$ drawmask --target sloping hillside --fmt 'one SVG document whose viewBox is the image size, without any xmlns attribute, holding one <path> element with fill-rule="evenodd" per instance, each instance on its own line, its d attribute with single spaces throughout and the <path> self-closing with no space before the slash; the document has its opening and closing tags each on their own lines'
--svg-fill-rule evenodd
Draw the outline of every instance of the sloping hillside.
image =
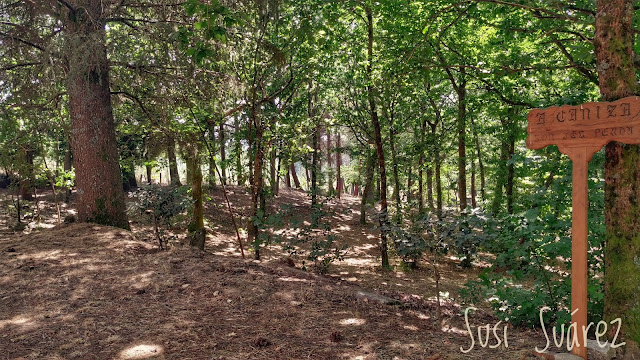
<svg viewBox="0 0 640 360">
<path fill-rule="evenodd" d="M 450 308 L 443 332 L 434 320 L 434 308 L 425 302 L 408 301 L 401 305 L 386 305 L 376 302 L 372 294 L 363 295 L 359 286 L 333 278 L 315 275 L 275 262 L 266 265 L 184 249 L 158 251 L 154 245 L 138 240 L 128 231 L 88 224 L 73 224 L 27 235 L 3 236 L 0 240 L 0 358 L 7 359 L 457 359 L 523 359 L 532 355 L 531 335 L 510 333 L 509 349 L 483 350 L 478 346 L 466 356 L 459 351 L 461 346 L 468 347 L 471 343 L 456 309 Z"/>
</svg>

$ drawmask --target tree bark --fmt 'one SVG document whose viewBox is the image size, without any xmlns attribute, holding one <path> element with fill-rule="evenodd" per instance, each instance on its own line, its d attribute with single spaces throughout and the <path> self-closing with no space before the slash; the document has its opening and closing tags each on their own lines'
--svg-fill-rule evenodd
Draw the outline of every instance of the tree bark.
<svg viewBox="0 0 640 360">
<path fill-rule="evenodd" d="M 396 154 L 395 145 L 395 137 L 396 133 L 394 128 L 393 119 L 389 130 L 389 143 L 391 152 L 391 156 L 393 175 L 394 187 L 393 198 L 396 203 L 396 210 L 399 214 L 399 207 L 401 202 L 400 195 L 400 184 L 399 179 L 397 158 Z"/>
<path fill-rule="evenodd" d="M 192 212 L 193 212 L 191 222 L 189 226 L 189 242 L 190 246 L 199 248 L 200 250 L 204 250 L 206 235 L 206 231 L 204 225 L 203 205 L 202 194 L 202 182 L 203 178 L 200 164 L 198 151 L 191 145 L 188 150 L 188 168 L 191 175 L 191 191 L 193 203 Z"/>
<path fill-rule="evenodd" d="M 460 200 L 460 210 L 465 210 L 467 206 L 466 186 L 466 82 L 464 69 L 461 67 L 461 74 L 462 78 L 459 83 L 457 90 L 458 100 L 458 117 L 457 121 L 458 143 L 458 193 Z"/>
<path fill-rule="evenodd" d="M 63 170 L 67 173 L 71 171 L 72 167 L 72 157 L 70 141 L 69 139 L 66 140 L 65 149 L 65 153 L 63 166 Z M 64 200 L 65 204 L 70 202 L 71 192 L 71 186 L 65 186 L 65 195 Z"/>
<path fill-rule="evenodd" d="M 365 8 L 367 20 L 368 40 L 366 74 L 368 98 L 370 114 L 374 130 L 374 137 L 376 148 L 380 178 L 380 201 L 381 207 L 379 219 L 381 234 L 380 242 L 381 264 L 383 268 L 390 268 L 388 253 L 388 249 L 386 229 L 388 225 L 387 192 L 387 183 L 384 151 L 382 143 L 381 128 L 376 107 L 374 89 L 372 84 L 373 44 L 373 16 L 371 8 L 368 4 Z"/>
<path fill-rule="evenodd" d="M 623 319 L 623 325 L 620 332 L 626 342 L 627 358 L 640 358 L 638 348 L 640 336 L 640 266 L 637 262 L 640 257 L 640 220 L 638 216 L 640 197 L 640 177 L 638 173 L 640 166 L 640 145 L 626 145 L 613 142 L 606 145 L 605 176 L 605 271 L 604 278 L 605 302 L 604 315 L 606 322 L 619 317 Z M 637 92 L 637 82 L 634 67 L 634 31 L 632 26 L 633 0 L 597 0 L 596 29 L 594 41 L 601 97 L 605 101 L 611 101 L 632 95 Z M 612 336 L 617 329 L 615 325 L 611 330 Z"/>
<path fill-rule="evenodd" d="M 332 146 L 331 141 L 331 134 L 330 130 L 327 125 L 325 129 L 326 137 L 326 141 L 327 163 L 327 175 L 328 193 L 329 195 L 333 194 L 334 190 L 333 185 L 333 171 L 332 166 L 333 168 L 333 162 L 331 146 Z"/>
<path fill-rule="evenodd" d="M 367 158 L 365 168 L 366 175 L 365 176 L 365 184 L 364 189 L 361 200 L 360 222 L 361 226 L 366 224 L 366 214 L 367 208 L 369 204 L 373 203 L 373 184 L 374 178 L 375 156 L 375 150 L 371 151 L 367 150 Z"/>
<path fill-rule="evenodd" d="M 294 185 L 296 189 L 301 189 L 301 187 L 299 179 L 297 175 L 297 174 L 294 162 L 293 164 L 292 162 L 290 165 L 289 171 L 293 179 Z"/>
<path fill-rule="evenodd" d="M 171 185 L 178 186 L 182 185 L 180 180 L 178 168 L 177 163 L 177 158 L 175 148 L 176 147 L 175 140 L 172 136 L 167 136 L 167 156 L 169 164 L 170 181 Z"/>
<path fill-rule="evenodd" d="M 248 235 L 248 242 L 253 246 L 254 252 L 254 259 L 260 260 L 260 251 L 259 230 L 255 223 L 259 214 L 258 212 L 260 205 L 264 185 L 263 168 L 264 157 L 263 134 L 263 128 L 258 122 L 255 106 L 255 104 L 251 110 L 250 123 L 255 124 L 255 134 L 249 142 L 253 144 L 251 147 L 253 150 L 252 172 L 250 176 L 251 192 L 251 201 L 250 214 L 247 231 Z"/>
<path fill-rule="evenodd" d="M 320 127 L 318 119 L 316 117 L 315 101 L 317 96 L 317 88 L 313 92 L 313 84 L 309 84 L 308 114 L 310 119 L 315 122 L 312 137 L 312 146 L 313 150 L 312 155 L 311 180 L 311 205 L 312 209 L 315 209 L 317 205 L 318 183 L 319 161 L 320 145 Z"/>
<path fill-rule="evenodd" d="M 478 160 L 479 173 L 480 177 L 480 192 L 482 201 L 486 201 L 486 189 L 485 174 L 484 167 L 478 134 L 472 116 L 471 121 L 473 128 L 474 143 L 476 151 L 476 155 Z"/>
<path fill-rule="evenodd" d="M 514 186 L 515 166 L 513 162 L 509 162 L 507 169 L 506 193 L 507 201 L 507 210 L 509 214 L 513 214 L 514 210 L 513 208 L 514 200 Z M 513 133 L 512 133 L 509 140 L 508 149 L 508 162 L 512 159 L 515 153 L 515 137 Z M 512 130 L 513 132 L 513 125 Z"/>
<path fill-rule="evenodd" d="M 102 12 L 103 5 L 101 0 L 78 1 L 78 10 L 63 17 L 65 25 L 66 56 L 68 60 L 67 86 L 69 98 L 72 140 L 72 147 L 75 161 L 77 196 L 77 219 L 82 222 L 87 221 L 129 229 L 129 225 L 126 213 L 126 206 L 121 177 L 109 82 L 109 68 L 105 44 L 105 23 Z"/>
<path fill-rule="evenodd" d="M 342 157 L 341 150 L 341 138 L 340 131 L 337 131 L 336 158 L 337 184 L 336 182 L 337 195 L 338 199 L 340 199 L 343 188 L 343 184 L 341 174 Z"/>
<path fill-rule="evenodd" d="M 476 187 L 476 171 L 475 160 L 471 160 L 471 186 L 470 190 L 471 194 L 472 208 L 476 209 L 477 205 L 477 201 L 476 196 L 477 198 Z"/>
<path fill-rule="evenodd" d="M 225 138 L 224 121 L 222 121 L 219 126 L 219 130 L 220 154 L 220 161 L 221 179 L 221 183 L 226 186 L 227 185 L 226 162 L 226 151 Z"/>
<path fill-rule="evenodd" d="M 238 117 L 234 117 L 234 124 L 235 130 L 234 134 L 235 140 L 235 152 L 236 160 L 235 164 L 236 172 L 236 177 L 237 185 L 240 186 L 244 185 L 245 181 L 243 173 L 242 162 L 241 158 L 242 150 L 241 141 L 241 137 L 239 129 L 240 127 L 240 123 Z"/>
</svg>

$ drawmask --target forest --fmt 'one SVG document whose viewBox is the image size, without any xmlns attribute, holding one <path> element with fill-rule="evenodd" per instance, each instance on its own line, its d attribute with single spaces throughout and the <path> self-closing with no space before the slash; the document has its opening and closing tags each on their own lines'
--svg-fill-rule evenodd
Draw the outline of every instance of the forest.
<svg viewBox="0 0 640 360">
<path fill-rule="evenodd" d="M 574 162 L 558 144 L 532 150 L 528 130 L 531 110 L 573 105 L 570 122 L 585 103 L 608 102 L 608 118 L 640 115 L 639 111 L 612 103 L 623 98 L 635 105 L 640 67 L 640 2 L 623 0 L 0 0 L 0 359 L 308 359 L 640 359 L 640 144 L 631 124 L 596 130 L 596 136 L 625 135 L 634 142 L 601 141 L 585 171 L 587 191 L 587 319 L 588 355 L 570 345 L 581 332 L 572 325 L 572 235 L 572 218 L 577 212 Z"/>
</svg>

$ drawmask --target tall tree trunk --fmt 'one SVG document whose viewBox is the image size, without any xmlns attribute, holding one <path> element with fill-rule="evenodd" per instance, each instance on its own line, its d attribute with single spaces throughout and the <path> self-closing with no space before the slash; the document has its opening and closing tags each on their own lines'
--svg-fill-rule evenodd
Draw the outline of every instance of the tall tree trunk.
<svg viewBox="0 0 640 360">
<path fill-rule="evenodd" d="M 33 149 L 27 148 L 22 148 L 20 154 L 21 152 L 21 167 L 19 173 L 20 178 L 19 183 L 19 190 L 20 196 L 22 200 L 33 200 L 33 195 L 35 186 L 34 167 L 34 160 L 36 153 Z"/>
<path fill-rule="evenodd" d="M 476 172 L 475 159 L 471 159 L 471 186 L 470 190 L 471 194 L 472 208 L 476 209 L 477 205 L 477 201 L 476 196 L 477 198 L 476 187 Z"/>
<path fill-rule="evenodd" d="M 269 164 L 270 168 L 270 185 L 271 191 L 275 196 L 275 190 L 277 179 L 276 158 L 277 155 L 275 146 L 274 148 L 273 146 L 270 152 Z"/>
<path fill-rule="evenodd" d="M 460 199 L 460 209 L 465 210 L 467 206 L 466 186 L 466 82 L 464 68 L 461 68 L 461 74 L 462 78 L 459 83 L 457 90 L 458 100 L 458 117 L 457 122 L 458 144 L 458 195 Z"/>
<path fill-rule="evenodd" d="M 288 171 L 287 169 L 287 172 L 285 176 L 285 184 L 287 188 L 291 188 L 291 184 L 290 167 Z"/>
<path fill-rule="evenodd" d="M 64 159 L 63 168 L 66 173 L 70 172 L 72 168 L 72 157 L 70 141 L 68 138 L 65 144 L 65 154 Z M 64 200 L 65 204 L 70 202 L 71 190 L 71 186 L 65 186 L 65 195 Z"/>
<path fill-rule="evenodd" d="M 371 8 L 367 5 L 365 8 L 367 19 L 368 40 L 367 55 L 366 77 L 369 108 L 374 131 L 374 138 L 376 147 L 380 177 L 380 195 L 381 211 L 379 219 L 381 234 L 380 244 L 381 264 L 383 268 L 389 268 L 388 247 L 386 230 L 388 222 L 387 217 L 387 183 L 384 151 L 382 143 L 381 128 L 376 107 L 374 91 L 372 84 L 373 44 L 373 16 Z"/>
<path fill-rule="evenodd" d="M 248 242 L 253 246 L 254 252 L 254 259 L 260 260 L 260 251 L 259 230 L 255 223 L 259 213 L 258 211 L 260 207 L 264 184 L 263 169 L 264 156 L 263 131 L 261 123 L 257 118 L 255 101 L 253 101 L 254 105 L 251 111 L 251 116 L 250 123 L 255 124 L 255 133 L 249 141 L 254 154 L 252 163 L 250 179 L 251 189 L 251 199 L 250 216 L 248 224 Z"/>
<path fill-rule="evenodd" d="M 317 97 L 317 86 L 314 91 L 312 82 L 309 86 L 308 113 L 309 117 L 314 123 L 314 127 L 312 137 L 312 145 L 313 149 L 312 156 L 311 179 L 311 203 L 312 209 L 315 209 L 317 205 L 318 183 L 318 173 L 320 170 L 319 166 L 320 144 L 320 126 L 319 121 L 316 117 L 316 109 L 315 109 Z"/>
<path fill-rule="evenodd" d="M 240 128 L 240 123 L 238 117 L 234 117 L 234 126 L 235 130 L 234 135 L 235 141 L 234 141 L 236 161 L 235 162 L 236 181 L 238 186 L 244 185 L 245 181 L 243 173 L 242 160 L 241 153 L 242 155 L 241 135 L 239 130 Z"/>
<path fill-rule="evenodd" d="M 486 187 L 485 176 L 484 165 L 482 160 L 482 156 L 479 139 L 477 129 L 472 116 L 471 120 L 473 131 L 474 142 L 475 146 L 476 154 L 478 161 L 479 170 L 480 176 L 480 190 L 482 202 L 486 200 Z"/>
<path fill-rule="evenodd" d="M 337 181 L 336 186 L 338 199 L 340 199 L 343 188 L 343 183 L 341 175 L 342 156 L 341 151 L 341 138 L 340 131 L 337 131 L 336 156 L 336 161 Z"/>
<path fill-rule="evenodd" d="M 515 138 L 514 134 L 511 134 L 508 146 L 508 161 L 509 163 L 507 167 L 506 195 L 507 199 L 507 210 L 509 214 L 513 214 L 514 192 L 514 185 L 515 167 L 514 163 L 510 161 L 513 157 L 515 153 Z"/>
<path fill-rule="evenodd" d="M 399 179 L 397 158 L 396 154 L 395 145 L 395 131 L 392 116 L 392 123 L 389 130 L 389 142 L 391 153 L 392 168 L 393 172 L 394 187 L 393 198 L 395 202 L 396 214 L 396 218 L 399 222 L 400 208 L 401 203 L 400 194 L 400 184 Z"/>
<path fill-rule="evenodd" d="M 221 182 L 223 185 L 227 185 L 226 162 L 226 149 L 225 138 L 224 121 L 222 121 L 219 126 L 219 130 L 218 135 L 219 133 L 220 158 Z"/>
<path fill-rule="evenodd" d="M 496 215 L 499 213 L 502 206 L 504 194 L 504 188 L 506 184 L 507 180 L 507 176 L 508 148 L 508 144 L 503 141 L 502 140 L 500 150 L 500 158 L 496 172 L 496 179 L 495 186 L 491 208 L 494 215 Z"/>
<path fill-rule="evenodd" d="M 78 190 L 77 217 L 80 222 L 87 221 L 129 229 L 124 192 L 123 192 L 109 82 L 109 68 L 105 44 L 105 21 L 102 14 L 103 4 L 102 0 L 85 0 L 77 2 L 78 10 L 63 17 L 65 25 L 66 56 L 68 60 L 67 87 L 69 97 L 72 143 L 76 173 L 76 185 Z"/>
<path fill-rule="evenodd" d="M 276 179 L 275 184 L 274 195 L 278 195 L 279 194 L 280 182 L 280 172 L 282 161 L 282 159 L 278 157 L 277 162 Z"/>
<path fill-rule="evenodd" d="M 331 134 L 330 129 L 326 125 L 326 141 L 327 163 L 327 174 L 328 194 L 330 195 L 334 192 L 333 183 L 333 162 L 331 146 L 332 146 L 331 141 Z"/>
<path fill-rule="evenodd" d="M 360 224 L 365 225 L 366 223 L 366 216 L 367 208 L 369 204 L 373 203 L 373 188 L 375 165 L 375 149 L 371 150 L 373 151 L 367 150 L 367 158 L 365 168 L 365 184 L 364 189 L 361 200 Z"/>
<path fill-rule="evenodd" d="M 181 182 L 180 180 L 177 162 L 175 147 L 176 147 L 175 140 L 172 136 L 167 136 L 167 154 L 169 165 L 170 181 L 171 185 L 177 186 L 181 186 Z"/>
<path fill-rule="evenodd" d="M 607 322 L 619 317 L 623 319 L 623 325 L 620 331 L 627 344 L 625 348 L 627 353 L 625 359 L 640 358 L 638 347 L 640 340 L 640 268 L 638 261 L 640 253 L 640 220 L 638 216 L 640 197 L 640 178 L 637 174 L 640 167 L 640 145 L 626 145 L 611 142 L 606 148 L 605 173 L 605 222 L 606 226 L 605 247 L 605 303 L 604 316 Z M 594 40 L 601 97 L 605 101 L 611 101 L 632 95 L 638 90 L 634 66 L 634 31 L 632 25 L 633 6 L 634 2 L 630 0 L 597 0 L 596 31 Z M 611 334 L 618 330 L 614 327 Z"/>
<path fill-rule="evenodd" d="M 296 189 L 301 189 L 301 187 L 299 179 L 296 171 L 295 164 L 292 162 L 290 165 L 289 171 L 293 179 L 294 185 Z"/>
<path fill-rule="evenodd" d="M 191 192 L 193 204 L 192 219 L 189 226 L 189 245 L 204 250 L 204 248 L 206 237 L 206 230 L 204 226 L 204 222 L 202 193 L 202 183 L 203 177 L 199 159 L 199 155 L 197 150 L 194 146 L 189 146 L 187 158 L 188 165 L 187 167 L 190 174 L 191 182 Z"/>
</svg>

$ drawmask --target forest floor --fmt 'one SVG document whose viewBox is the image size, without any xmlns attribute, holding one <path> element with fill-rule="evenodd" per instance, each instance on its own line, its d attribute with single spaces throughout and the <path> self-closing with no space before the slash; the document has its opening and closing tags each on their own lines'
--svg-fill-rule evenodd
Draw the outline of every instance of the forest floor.
<svg viewBox="0 0 640 360">
<path fill-rule="evenodd" d="M 396 263 L 393 270 L 382 270 L 379 265 L 376 228 L 359 225 L 359 199 L 349 196 L 329 201 L 331 233 L 348 248 L 344 261 L 332 263 L 326 275 L 301 270 L 301 260 L 293 257 L 293 267 L 286 252 L 274 244 L 263 251 L 261 261 L 241 260 L 234 229 L 221 190 L 211 191 L 206 211 L 208 235 L 205 253 L 177 246 L 168 251 L 159 250 L 150 226 L 132 218 L 132 232 L 90 224 L 57 224 L 55 206 L 50 192 L 40 203 L 41 225 L 31 223 L 22 233 L 5 230 L 12 224 L 7 211 L 7 193 L 0 194 L 3 201 L 0 217 L 0 359 L 372 359 L 413 359 L 428 360 L 453 359 L 534 359 L 534 347 L 545 347 L 546 340 L 542 331 L 507 327 L 508 347 L 482 348 L 478 342 L 476 327 L 498 322 L 485 308 L 471 314 L 469 321 L 475 337 L 475 347 L 463 354 L 471 345 L 458 292 L 465 282 L 476 277 L 483 264 L 475 263 L 472 269 L 460 268 L 457 259 L 445 257 L 439 263 L 442 319 L 438 322 L 433 264 L 426 259 L 413 271 L 402 270 Z M 274 202 L 276 207 L 288 203 L 297 215 L 308 217 L 310 200 L 304 192 L 284 188 Z M 238 216 L 248 213 L 249 198 L 242 187 L 229 187 L 229 198 Z M 62 217 L 74 212 L 71 204 L 62 208 Z M 502 323 L 496 333 L 503 338 L 504 332 Z M 397 300 L 392 304 L 383 304 L 388 299 Z M 490 345 L 497 344 L 492 334 Z"/>
</svg>

